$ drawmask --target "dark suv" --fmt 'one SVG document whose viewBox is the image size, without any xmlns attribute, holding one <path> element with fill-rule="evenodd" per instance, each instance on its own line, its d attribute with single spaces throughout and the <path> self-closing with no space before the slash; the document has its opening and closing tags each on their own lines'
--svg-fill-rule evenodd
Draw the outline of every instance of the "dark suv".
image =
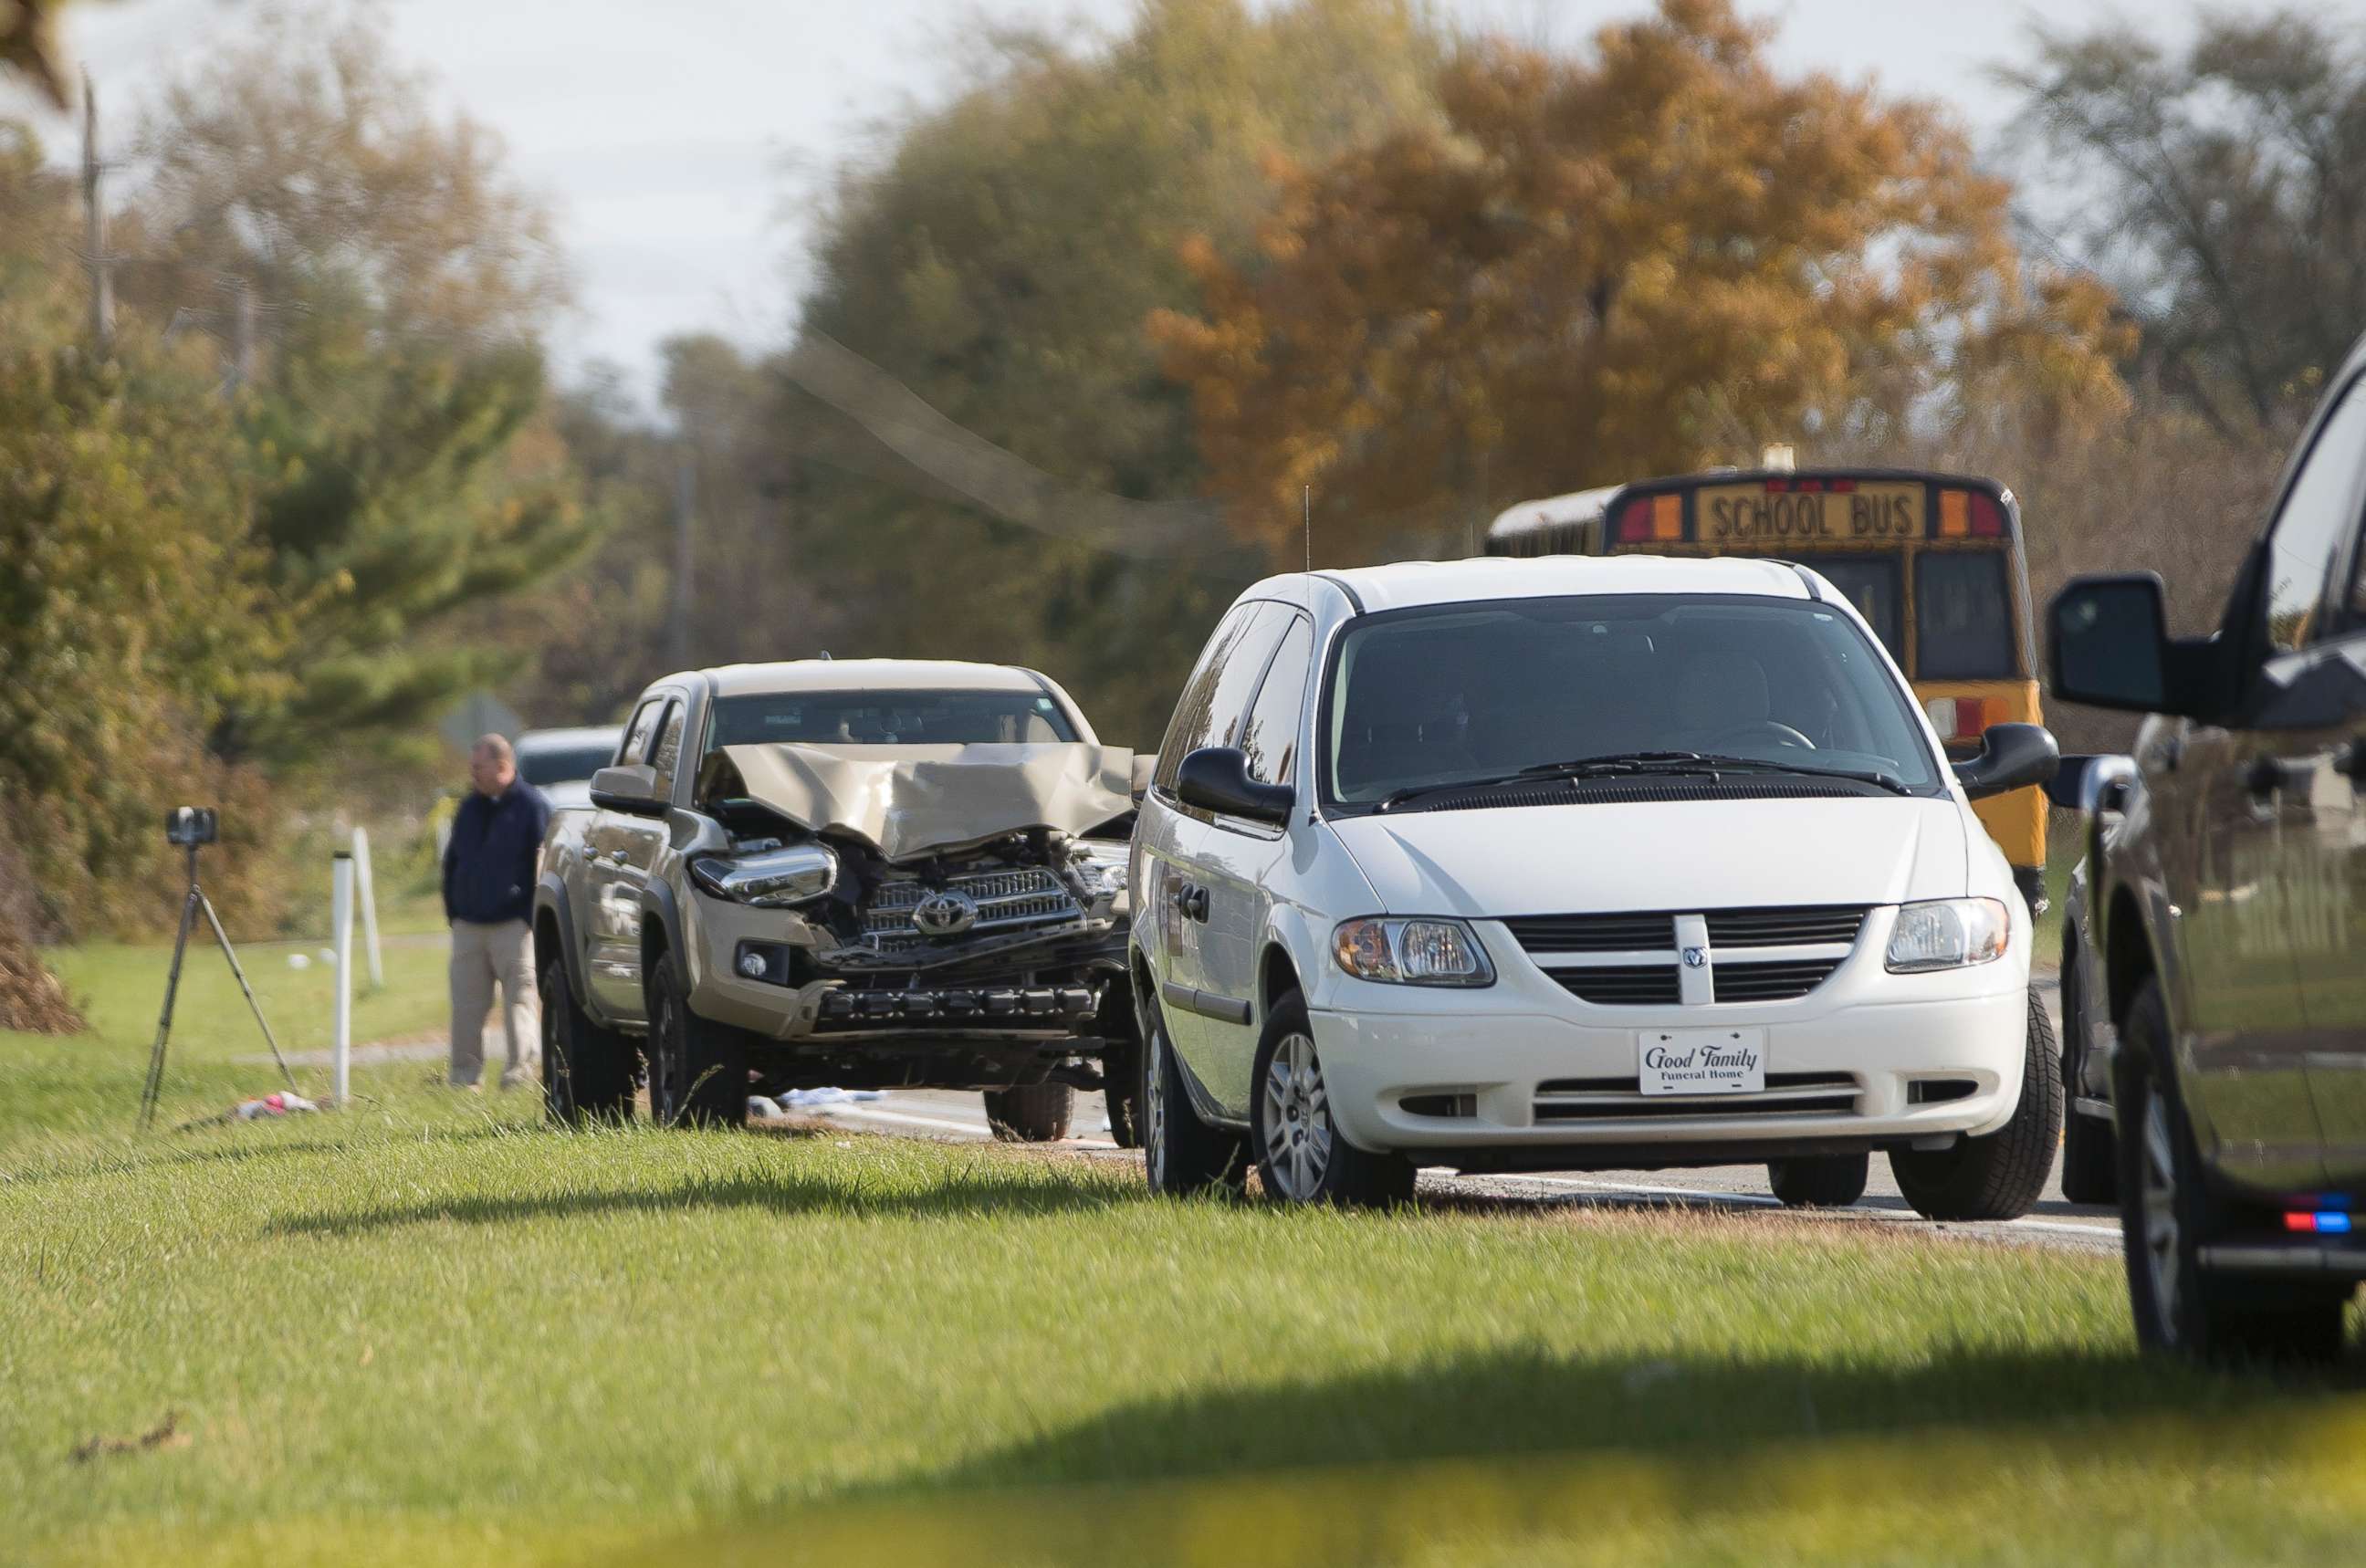
<svg viewBox="0 0 2366 1568">
<path fill-rule="evenodd" d="M 2366 1204 L 2366 581 L 2360 581 L 2361 519 L 2366 519 L 2366 342 L 2353 349 L 2283 475 L 2267 528 L 2248 557 L 2217 632 L 2203 638 L 2167 637 L 2160 581 L 2152 575 L 2080 578 L 2057 595 L 2051 616 L 2053 681 L 2057 698 L 2151 714 L 2134 748 L 2134 769 L 2101 784 L 2118 819 L 2089 866 L 2096 1047 L 2109 1062 L 2129 1286 L 2142 1344 L 2185 1352 L 2334 1357 L 2342 1344 L 2344 1306 L 2366 1269 L 2366 1236 L 2352 1233 L 2353 1214 Z"/>
</svg>

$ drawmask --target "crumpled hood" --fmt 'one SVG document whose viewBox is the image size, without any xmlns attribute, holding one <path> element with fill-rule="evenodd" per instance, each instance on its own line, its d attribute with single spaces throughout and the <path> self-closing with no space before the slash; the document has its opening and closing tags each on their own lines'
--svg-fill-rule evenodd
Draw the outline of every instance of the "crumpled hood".
<svg viewBox="0 0 2366 1568">
<path fill-rule="evenodd" d="M 1883 798 L 1580 805 L 1408 813 L 1343 819 L 1333 827 L 1379 895 L 1384 912 L 1448 914 L 1483 919 L 1528 914 L 1687 910 L 1787 905 L 1879 904 L 1964 895 L 1970 875 L 1964 812 L 1952 799 Z"/>
<path fill-rule="evenodd" d="M 809 745 L 778 743 L 729 746 L 724 751 L 741 776 L 748 795 L 814 831 L 855 836 L 892 861 L 971 845 L 1008 833 L 1040 827 L 1076 836 L 1131 811 L 1132 750 L 1076 743 L 989 744 L 953 746 Z"/>
</svg>

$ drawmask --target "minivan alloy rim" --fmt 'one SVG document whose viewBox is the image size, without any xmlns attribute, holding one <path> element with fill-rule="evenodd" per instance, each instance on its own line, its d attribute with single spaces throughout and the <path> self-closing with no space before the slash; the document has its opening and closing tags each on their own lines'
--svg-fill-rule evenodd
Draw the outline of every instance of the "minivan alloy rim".
<svg viewBox="0 0 2366 1568">
<path fill-rule="evenodd" d="M 1327 1093 L 1313 1040 L 1304 1032 L 1291 1032 L 1277 1044 L 1265 1085 L 1265 1137 L 1268 1179 L 1282 1198 L 1305 1202 L 1319 1194 L 1328 1168 L 1333 1133 L 1327 1108 Z"/>
<path fill-rule="evenodd" d="M 2163 1338 L 2173 1342 L 2177 1336 L 2180 1281 L 2180 1224 L 2177 1211 L 2177 1179 L 2172 1136 L 2164 1098 L 2157 1091 L 2146 1096 L 2141 1156 L 2143 1237 L 2152 1290 L 2153 1305 Z"/>
</svg>

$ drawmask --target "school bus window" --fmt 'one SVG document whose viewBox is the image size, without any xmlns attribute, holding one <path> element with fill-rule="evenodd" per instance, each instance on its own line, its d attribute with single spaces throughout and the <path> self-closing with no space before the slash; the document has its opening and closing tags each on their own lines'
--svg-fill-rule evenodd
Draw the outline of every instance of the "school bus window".
<svg viewBox="0 0 2366 1568">
<path fill-rule="evenodd" d="M 1807 558 L 1807 563 L 1826 578 L 1842 595 L 1863 615 L 1887 650 L 1903 667 L 1906 662 L 1902 631 L 1899 564 L 1896 558 L 1817 555 Z"/>
<path fill-rule="evenodd" d="M 2006 680 L 2017 676 L 2007 557 L 2002 551 L 1983 549 L 1967 551 L 1925 551 L 1915 563 L 1916 680 Z"/>
</svg>

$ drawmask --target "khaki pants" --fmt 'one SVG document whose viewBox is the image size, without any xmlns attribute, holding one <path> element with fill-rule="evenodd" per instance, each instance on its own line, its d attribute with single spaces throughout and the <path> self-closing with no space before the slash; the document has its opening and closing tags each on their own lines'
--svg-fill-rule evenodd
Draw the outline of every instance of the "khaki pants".
<svg viewBox="0 0 2366 1568">
<path fill-rule="evenodd" d="M 539 1002 L 529 926 L 523 920 L 482 924 L 455 920 L 451 926 L 450 994 L 453 1018 L 449 1080 L 454 1086 L 475 1086 L 483 1069 L 483 1034 L 496 984 L 501 988 L 507 1055 L 501 1081 L 503 1089 L 534 1080 L 539 1057 Z"/>
</svg>

